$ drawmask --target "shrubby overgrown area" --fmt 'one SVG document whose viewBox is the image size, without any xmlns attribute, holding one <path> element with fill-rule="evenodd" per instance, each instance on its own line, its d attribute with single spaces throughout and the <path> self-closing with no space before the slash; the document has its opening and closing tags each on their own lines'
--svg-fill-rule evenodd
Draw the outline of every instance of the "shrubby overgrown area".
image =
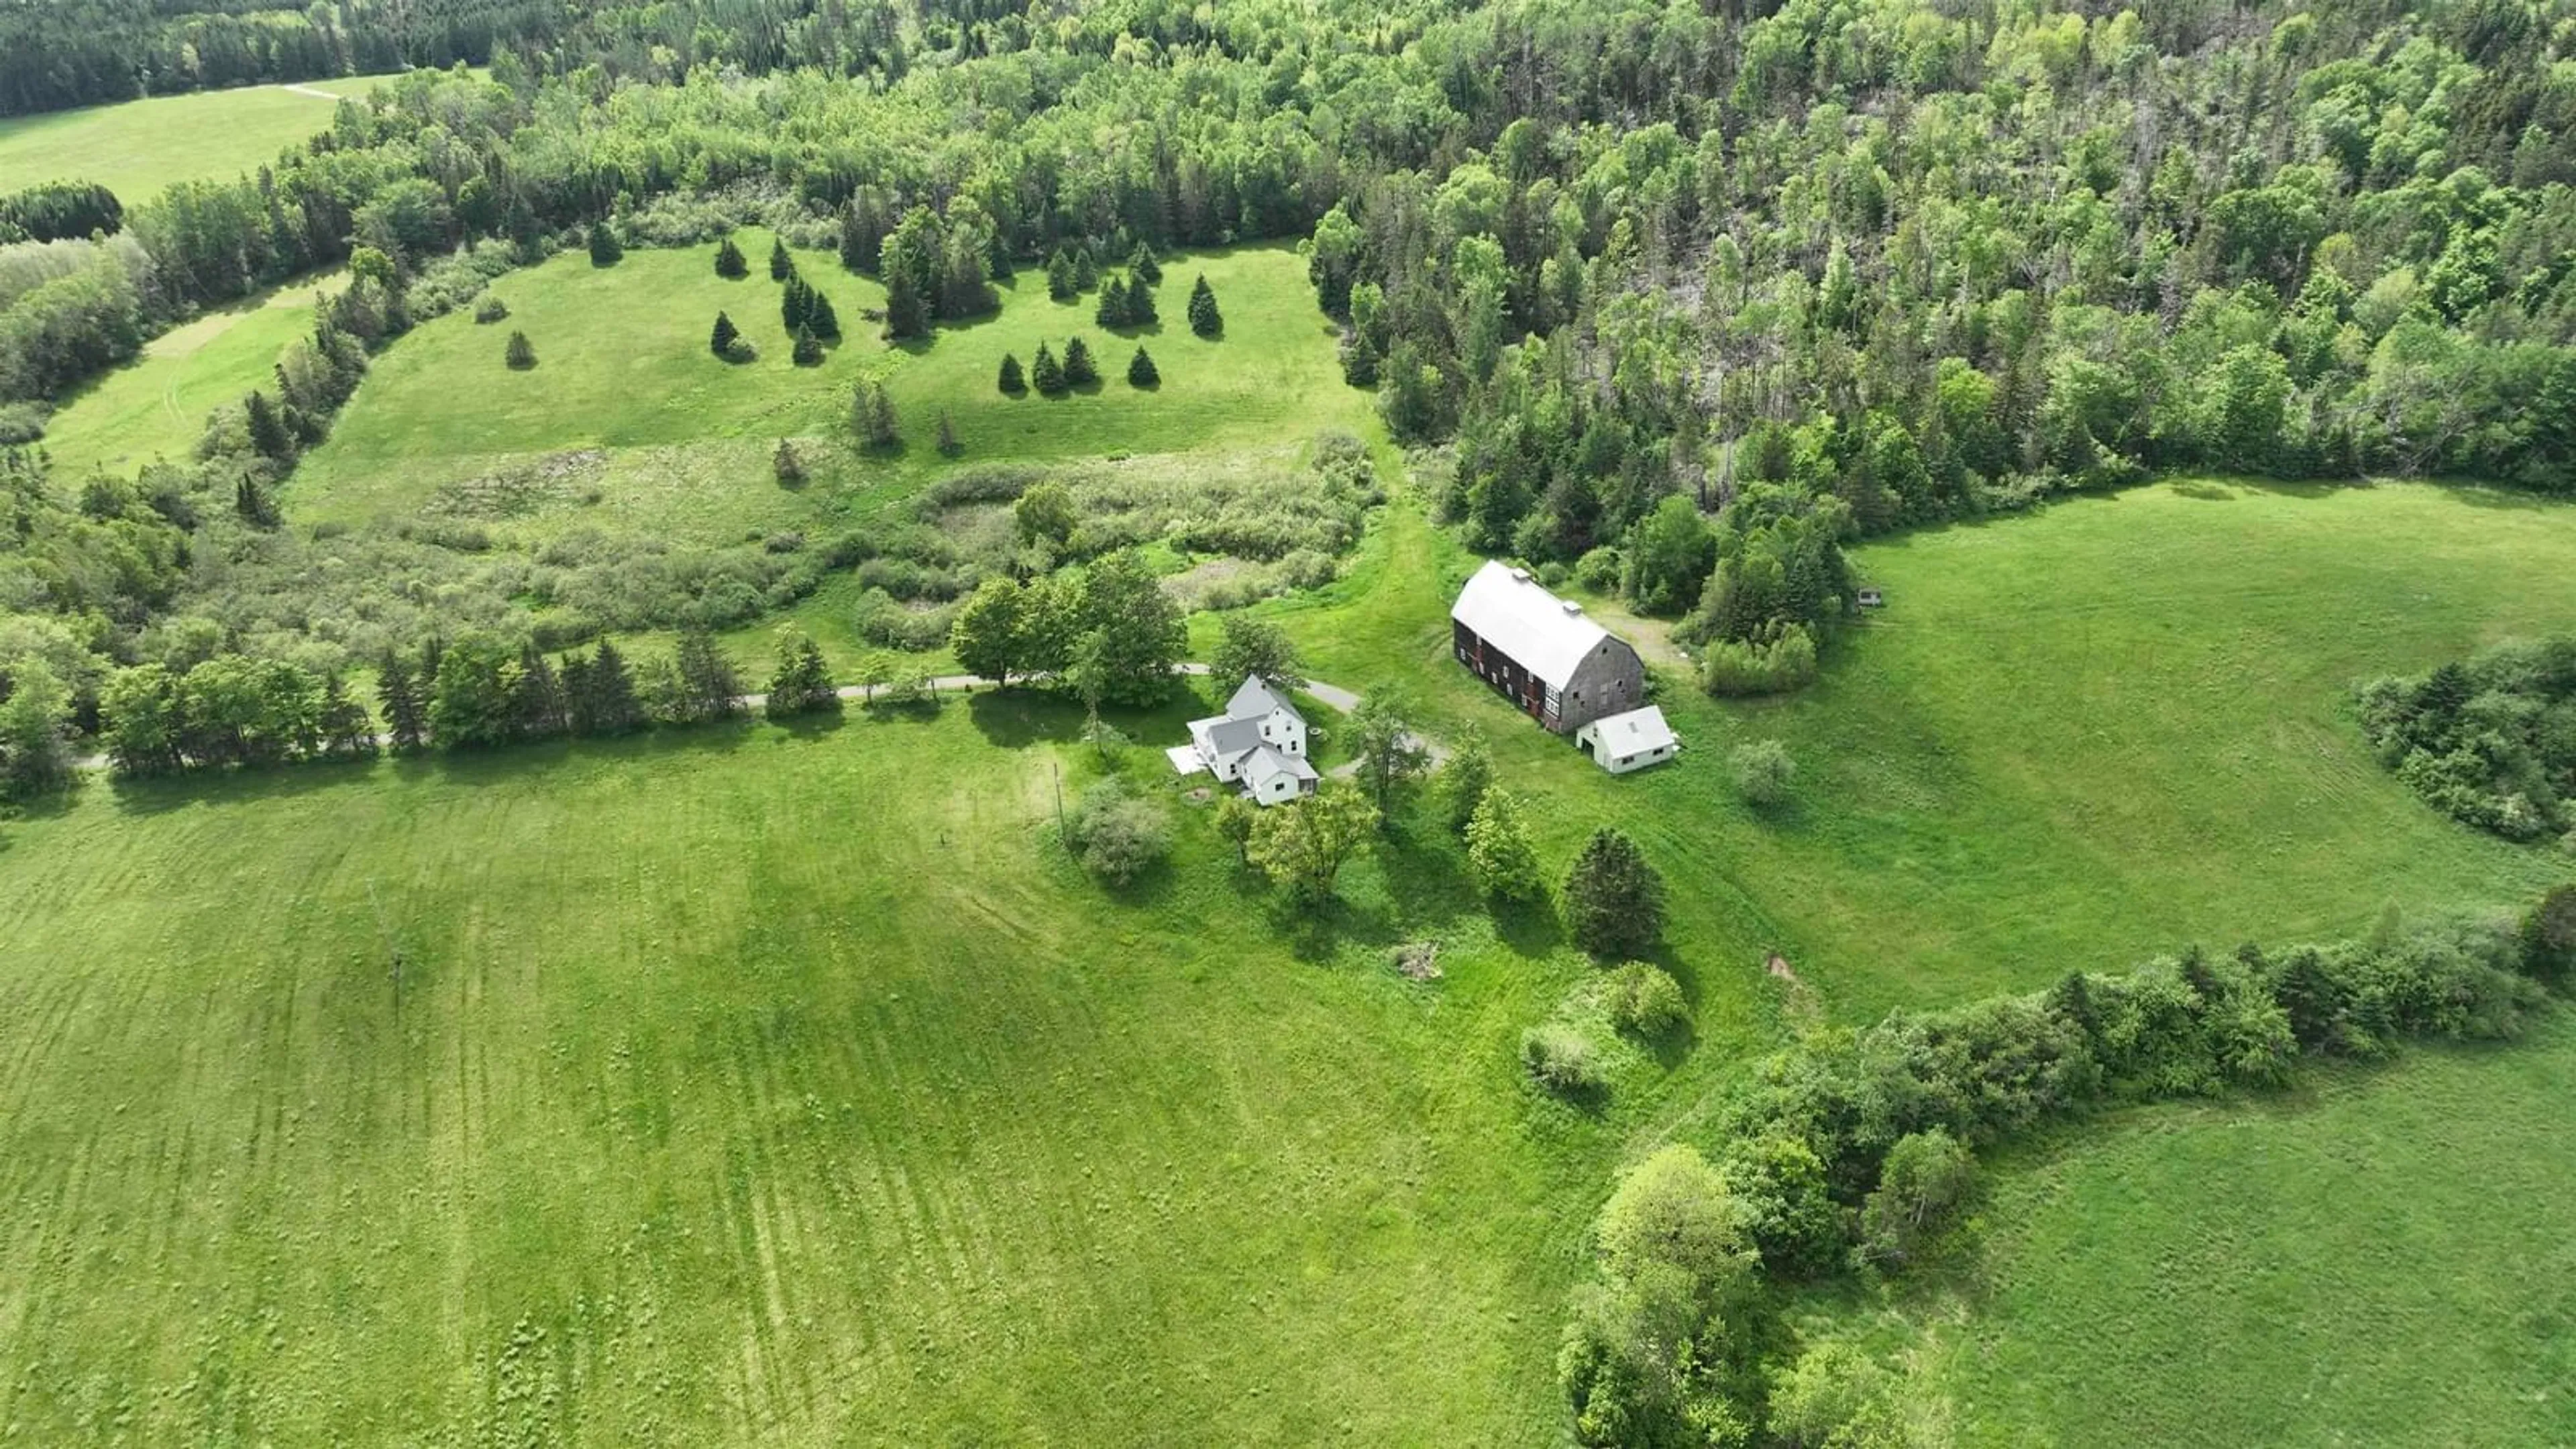
<svg viewBox="0 0 2576 1449">
<path fill-rule="evenodd" d="M 2501 645 L 2462 663 L 2448 663 L 2420 678 L 2375 680 L 2360 691 L 2362 723 L 2383 761 L 2430 805 L 2466 822 L 2519 841 L 2563 834 L 2576 847 L 2576 820 L 2571 820 L 2569 801 L 2576 796 L 2576 638 Z"/>
</svg>

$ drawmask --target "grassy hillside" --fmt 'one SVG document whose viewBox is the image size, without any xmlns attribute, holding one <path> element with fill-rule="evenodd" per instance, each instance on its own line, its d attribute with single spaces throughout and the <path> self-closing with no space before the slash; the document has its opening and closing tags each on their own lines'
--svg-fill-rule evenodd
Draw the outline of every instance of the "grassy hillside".
<svg viewBox="0 0 2576 1449">
<path fill-rule="evenodd" d="M 273 85 L 149 98 L 115 105 L 0 119 L 0 192 L 51 180 L 81 180 L 105 184 L 129 205 L 149 198 L 176 181 L 229 177 L 252 169 L 331 124 L 335 96 L 363 96 L 383 75 L 310 81 L 294 89 Z"/>
<path fill-rule="evenodd" d="M 297 516 L 355 522 L 414 509 L 441 487 L 563 450 L 660 448 L 704 443 L 729 456 L 785 438 L 847 438 L 851 388 L 863 376 L 887 382 L 907 436 L 904 456 L 872 464 L 877 476 L 909 476 L 943 464 L 933 447 L 939 411 L 950 412 L 967 462 L 1231 448 L 1303 437 L 1334 420 L 1357 421 L 1367 399 L 1341 385 L 1324 319 L 1292 249 L 1266 246 L 1169 261 L 1160 304 L 1172 320 L 1140 337 L 1156 357 L 1164 382 L 1149 393 L 1129 388 L 1123 374 L 1134 345 L 1093 324 L 1094 299 L 1055 303 L 1034 271 L 1005 286 L 996 317 L 940 331 L 932 342 L 890 351 L 860 314 L 883 300 L 876 282 L 844 272 L 827 252 L 802 256 L 801 270 L 831 297 L 848 337 L 820 368 L 795 368 L 780 317 L 780 287 L 766 279 L 767 233 L 742 233 L 753 276 L 729 282 L 712 272 L 713 247 L 633 252 L 606 270 L 573 252 L 493 285 L 513 315 L 496 328 L 459 313 L 426 324 L 382 354 L 327 443 L 303 463 L 292 491 Z M 1057 399 L 999 394 L 994 379 L 1005 350 L 1029 364 L 1041 339 L 1060 353 L 1073 334 L 1087 337 L 1105 377 L 1097 391 Z M 1217 290 L 1229 324 L 1223 341 L 1195 339 L 1180 316 L 1190 280 L 1203 271 Z M 708 332 L 721 309 L 759 346 L 758 362 L 730 366 L 709 354 Z M 533 371 L 513 374 L 502 361 L 508 331 L 525 330 L 541 359 Z"/>
<path fill-rule="evenodd" d="M 275 392 L 273 367 L 285 345 L 313 328 L 314 291 L 338 286 L 337 276 L 281 289 L 242 306 L 204 315 L 153 339 L 135 362 L 108 374 L 75 397 L 50 419 L 44 441 L 56 461 L 57 477 L 76 481 L 96 469 L 127 475 L 158 458 L 187 459 L 204 431 L 208 413 L 221 405 L 237 402 L 255 387 Z"/>
<path fill-rule="evenodd" d="M 2498 1050 L 2426 1053 L 2390 1070 L 2348 1073 L 2280 1102 L 2138 1113 L 2107 1133 L 2006 1171 L 1982 1217 L 1990 1226 L 1984 1297 L 1940 1354 L 1937 1381 L 1956 1398 L 1960 1442 L 1992 1445 L 2351 1444 L 2528 1445 L 2576 1440 L 2575 1254 L 2563 1208 L 2576 1184 L 2576 1153 L 2561 1125 L 2576 1084 L 2576 1026 L 2560 1020 L 2534 1042 Z"/>
</svg>

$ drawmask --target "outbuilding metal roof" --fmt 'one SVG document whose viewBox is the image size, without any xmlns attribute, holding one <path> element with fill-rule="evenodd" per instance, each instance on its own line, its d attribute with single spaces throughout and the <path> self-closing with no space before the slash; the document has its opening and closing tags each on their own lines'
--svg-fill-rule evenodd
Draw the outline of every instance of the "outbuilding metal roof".
<svg viewBox="0 0 2576 1449">
<path fill-rule="evenodd" d="M 1565 689 L 1583 659 L 1610 639 L 1607 631 L 1582 613 L 1579 605 L 1556 597 L 1526 573 L 1498 561 L 1487 562 L 1467 583 L 1453 608 L 1453 618 L 1552 688 Z"/>
</svg>

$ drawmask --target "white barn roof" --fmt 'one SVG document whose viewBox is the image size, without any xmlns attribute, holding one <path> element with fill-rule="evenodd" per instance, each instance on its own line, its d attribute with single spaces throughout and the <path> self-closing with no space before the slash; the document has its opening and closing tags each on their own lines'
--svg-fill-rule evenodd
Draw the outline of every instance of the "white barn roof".
<svg viewBox="0 0 2576 1449">
<path fill-rule="evenodd" d="M 1552 688 L 1565 689 L 1580 662 L 1609 635 L 1605 629 L 1581 613 L 1579 605 L 1558 598 L 1523 572 L 1498 561 L 1488 561 L 1467 583 L 1453 608 L 1453 618 Z"/>
<path fill-rule="evenodd" d="M 1649 705 L 1639 709 L 1601 718 L 1586 727 L 1613 757 L 1626 757 L 1676 745 L 1677 739 L 1658 707 Z"/>
</svg>

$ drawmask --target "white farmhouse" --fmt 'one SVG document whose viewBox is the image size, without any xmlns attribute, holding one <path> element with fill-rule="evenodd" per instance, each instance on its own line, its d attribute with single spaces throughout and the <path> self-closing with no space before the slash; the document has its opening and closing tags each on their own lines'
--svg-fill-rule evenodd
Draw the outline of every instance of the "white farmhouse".
<svg viewBox="0 0 2576 1449">
<path fill-rule="evenodd" d="M 1670 759 L 1676 754 L 1681 744 L 1655 705 L 1601 718 L 1580 726 L 1575 741 L 1602 769 L 1614 774 L 1625 773 Z"/>
<path fill-rule="evenodd" d="M 1224 714 L 1190 722 L 1191 744 L 1166 751 L 1175 769 L 1186 774 L 1205 770 L 1221 782 L 1239 784 L 1255 804 L 1269 805 L 1313 793 L 1320 778 L 1307 759 L 1309 727 L 1287 698 L 1257 677 L 1248 677 L 1229 699 Z"/>
</svg>

